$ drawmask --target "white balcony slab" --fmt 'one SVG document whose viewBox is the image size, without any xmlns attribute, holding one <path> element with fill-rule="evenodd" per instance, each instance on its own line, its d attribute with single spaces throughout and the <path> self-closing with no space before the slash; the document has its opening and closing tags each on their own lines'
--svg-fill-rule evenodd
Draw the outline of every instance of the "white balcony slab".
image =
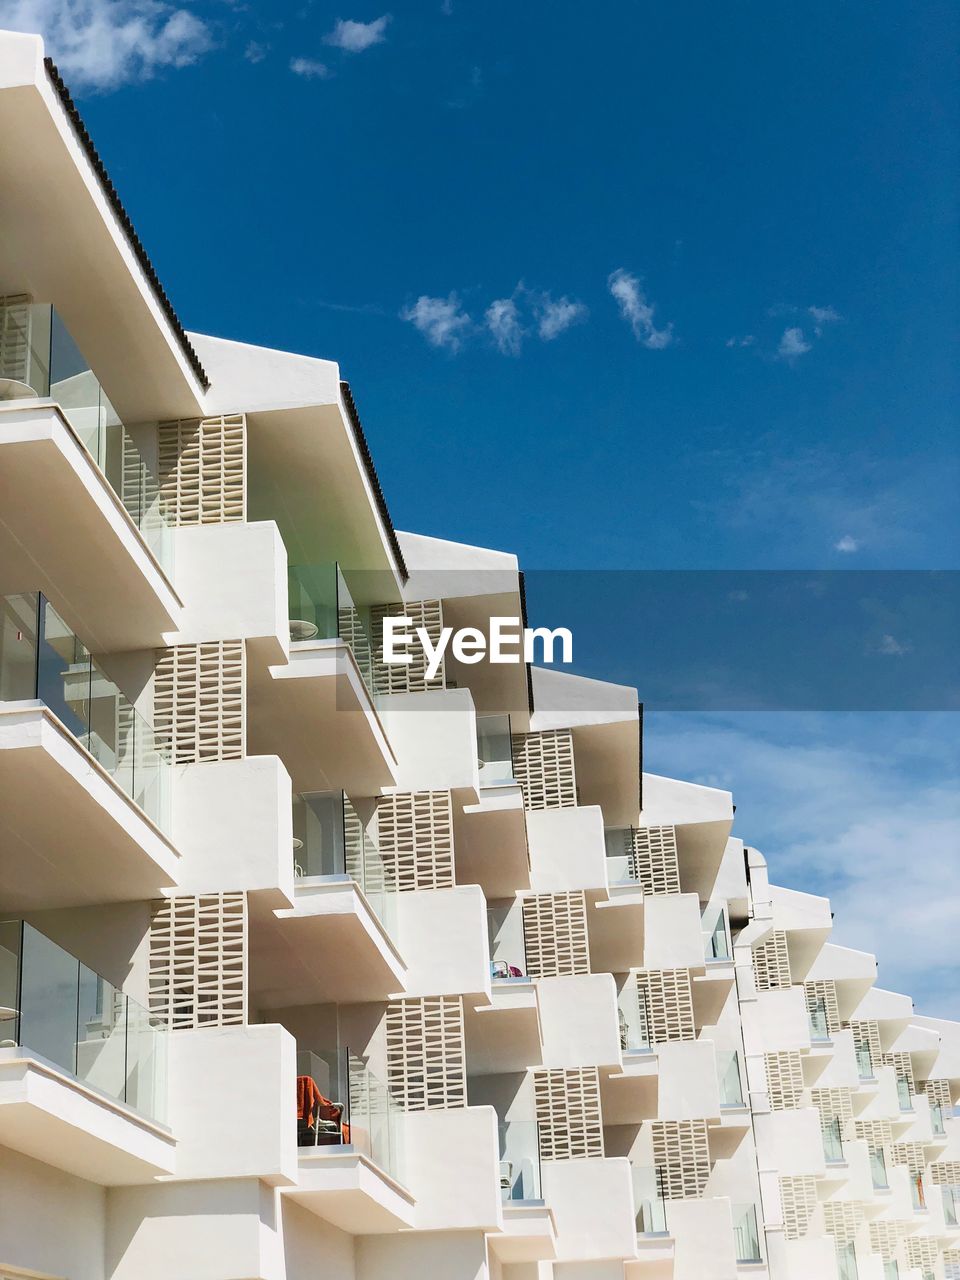
<svg viewBox="0 0 960 1280">
<path fill-rule="evenodd" d="M 297 882 L 293 907 L 272 910 L 265 903 L 250 902 L 250 982 L 252 1003 L 265 1009 L 305 1004 L 342 1003 L 382 1000 L 405 989 L 406 969 L 399 950 L 356 883 L 346 877 L 316 877 Z"/>
<path fill-rule="evenodd" d="M 598 971 L 621 973 L 644 966 L 645 922 L 646 916 L 642 894 L 620 894 L 608 901 L 599 899 L 598 894 L 588 894 L 589 902 L 587 916 L 591 966 Z"/>
<path fill-rule="evenodd" d="M 40 590 L 92 651 L 108 652 L 160 646 L 163 635 L 177 627 L 182 602 L 116 494 L 56 404 L 48 401 L 20 400 L 0 404 L 0 595 Z"/>
<path fill-rule="evenodd" d="M 394 786 L 396 762 L 389 741 L 349 646 L 339 639 L 292 643 L 288 663 L 249 672 L 247 729 L 249 754 L 279 755 L 292 779 L 294 791 L 346 790 L 355 794 L 377 794 L 382 787 Z"/>
<path fill-rule="evenodd" d="M 534 1202 L 508 1201 L 503 1204 L 503 1223 L 502 1232 L 488 1236 L 489 1246 L 502 1264 L 525 1263 L 551 1260 L 557 1257 L 557 1237 L 556 1224 L 552 1210 L 545 1204 Z"/>
<path fill-rule="evenodd" d="M 29 1048 L 0 1048 L 0 1144 L 64 1171 L 105 1186 L 141 1183 L 174 1171 L 176 1145 L 172 1134 L 123 1104 L 109 1099 L 49 1062 L 30 1053 Z"/>
<path fill-rule="evenodd" d="M 659 1075 L 659 1064 L 654 1053 L 629 1052 L 624 1051 L 622 1069 L 604 1072 L 601 1076 L 601 1100 L 604 1123 L 611 1125 L 639 1125 L 642 1121 L 656 1119 L 658 1115 Z"/>
<path fill-rule="evenodd" d="M 492 981 L 490 1004 L 465 1003 L 464 1009 L 467 1063 L 469 1076 L 527 1071 L 527 1067 L 539 1065 L 542 1059 L 542 1035 L 536 983 L 528 979 L 507 979 Z"/>
<path fill-rule="evenodd" d="M 38 702 L 0 703 L 0 898 L 9 912 L 149 899 L 176 883 L 179 855 L 167 839 L 114 780 L 45 706 Z"/>
<path fill-rule="evenodd" d="M 283 1195 L 351 1235 L 364 1235 L 394 1232 L 414 1225 L 415 1202 L 411 1194 L 364 1155 L 350 1147 L 321 1147 L 299 1150 L 299 1181 L 297 1187 L 284 1190 Z"/>
<path fill-rule="evenodd" d="M 457 884 L 479 884 L 488 899 L 510 898 L 518 891 L 530 887 L 530 860 L 522 795 L 518 785 L 482 788 L 478 805 L 467 804 L 454 812 L 454 829 Z"/>
</svg>

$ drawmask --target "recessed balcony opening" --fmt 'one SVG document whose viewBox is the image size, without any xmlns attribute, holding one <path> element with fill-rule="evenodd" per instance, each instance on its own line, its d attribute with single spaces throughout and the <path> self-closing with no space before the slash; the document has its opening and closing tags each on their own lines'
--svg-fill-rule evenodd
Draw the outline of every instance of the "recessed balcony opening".
<svg viewBox="0 0 960 1280">
<path fill-rule="evenodd" d="M 12 702 L 40 700 L 158 828 L 170 830 L 171 772 L 168 755 L 159 745 L 156 733 L 105 669 L 110 659 L 95 659 L 40 592 L 0 597 L 0 701 Z"/>
<path fill-rule="evenodd" d="M 874 1190 L 889 1191 L 889 1183 L 884 1152 L 878 1148 L 871 1148 L 869 1154 L 872 1182 Z"/>
<path fill-rule="evenodd" d="M 128 1106 L 155 1122 L 164 1123 L 166 1116 L 168 1031 L 164 1022 L 23 919 L 0 921 L 0 1050 L 18 1051 L 64 1070 L 92 1090 Z"/>
<path fill-rule="evenodd" d="M 871 1051 L 867 1045 L 861 1045 L 856 1047 L 856 1057 L 859 1079 L 864 1082 L 874 1082 L 876 1079 Z"/>
<path fill-rule="evenodd" d="M 297 1047 L 297 1143 L 301 1154 L 322 1154 L 323 1149 L 337 1153 L 354 1152 L 364 1156 L 396 1182 L 403 1183 L 403 1157 L 402 1142 L 403 1110 L 384 1084 L 361 1057 L 347 1049 L 313 1050 Z"/>
<path fill-rule="evenodd" d="M 739 1055 L 736 1051 L 717 1050 L 717 1061 L 721 1110 L 743 1110 L 745 1106 Z"/>
<path fill-rule="evenodd" d="M 318 792 L 295 795 L 293 803 L 293 857 L 296 882 L 306 885 L 319 882 L 352 881 L 359 888 L 382 925 L 393 938 L 397 937 L 396 885 L 383 860 L 371 823 L 363 820 L 353 802 L 342 792 Z"/>
<path fill-rule="evenodd" d="M 702 910 L 702 934 L 704 942 L 704 956 L 707 964 L 729 964 L 732 959 L 732 950 L 729 925 L 725 904 L 705 905 Z"/>
<path fill-rule="evenodd" d="M 898 1102 L 901 1113 L 909 1113 L 914 1111 L 913 1100 L 911 1090 L 910 1081 L 902 1076 L 897 1076 L 897 1084 Z"/>
<path fill-rule="evenodd" d="M 809 1016 L 811 1040 L 816 1043 L 823 1044 L 829 1044 L 831 1040 L 825 1000 L 821 998 L 816 998 L 809 1007 Z"/>
<path fill-rule="evenodd" d="M 527 967 L 521 899 L 488 905 L 487 914 L 491 981 L 495 984 L 505 984 L 531 981 L 527 975 Z"/>
<path fill-rule="evenodd" d="M 735 1252 L 738 1265 L 759 1265 L 763 1260 L 761 1252 L 756 1205 L 732 1205 L 734 1229 Z"/>
<path fill-rule="evenodd" d="M 822 1130 L 825 1161 L 829 1164 L 840 1164 L 845 1162 L 845 1158 L 842 1134 L 842 1126 L 839 1118 L 835 1117 L 824 1120 Z"/>
<path fill-rule="evenodd" d="M 10 297 L 0 300 L 0 401 L 54 400 L 60 407 L 77 437 L 115 491 L 161 567 L 170 575 L 173 567 L 173 523 L 160 496 L 158 474 L 147 465 L 139 449 L 53 306 Z"/>
<path fill-rule="evenodd" d="M 502 1120 L 498 1122 L 499 1145 L 499 1180 L 501 1200 L 505 1203 L 543 1204 L 540 1153 L 540 1137 L 538 1121 Z"/>
<path fill-rule="evenodd" d="M 665 1236 L 669 1234 L 667 1219 L 665 1191 L 665 1172 L 660 1166 L 639 1166 L 631 1164 L 631 1170 L 636 1218 L 636 1229 L 638 1236 Z"/>
<path fill-rule="evenodd" d="M 320 641 L 340 639 L 349 647 L 370 697 L 374 699 L 376 692 L 372 630 L 369 606 L 357 607 L 339 563 L 291 565 L 288 571 L 288 593 L 290 642 L 303 644 Z"/>
<path fill-rule="evenodd" d="M 851 1242 L 837 1244 L 837 1271 L 839 1280 L 859 1280 L 859 1273 L 855 1245 Z"/>
<path fill-rule="evenodd" d="M 478 753 L 479 777 L 481 787 L 495 787 L 515 785 L 512 745 L 511 719 L 508 714 L 498 715 L 480 715 L 476 716 Z"/>
<path fill-rule="evenodd" d="M 941 1185 L 941 1193 L 945 1226 L 952 1228 L 957 1227 L 960 1223 L 960 1185 Z"/>
<path fill-rule="evenodd" d="M 649 1055 L 653 1050 L 649 995 L 645 987 L 639 984 L 635 974 L 629 973 L 618 991 L 618 1020 L 621 1051 L 625 1054 Z"/>
</svg>

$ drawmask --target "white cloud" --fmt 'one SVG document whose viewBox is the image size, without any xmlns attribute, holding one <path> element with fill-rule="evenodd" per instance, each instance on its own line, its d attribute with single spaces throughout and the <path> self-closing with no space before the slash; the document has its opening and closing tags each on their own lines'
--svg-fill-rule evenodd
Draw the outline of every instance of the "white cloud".
<svg viewBox="0 0 960 1280">
<path fill-rule="evenodd" d="M 807 342 L 802 327 L 787 327 L 781 337 L 777 350 L 777 355 L 780 359 L 790 362 L 807 353 L 811 350 L 811 345 Z"/>
<path fill-rule="evenodd" d="M 446 298 L 421 295 L 414 304 L 403 309 L 400 314 L 401 319 L 412 323 L 431 345 L 455 352 L 459 350 L 463 338 L 469 331 L 472 325 L 471 317 L 462 308 L 457 293 L 451 292 Z"/>
<path fill-rule="evenodd" d="M 741 337 L 734 336 L 727 339 L 725 345 L 729 348 L 746 348 L 755 345 L 756 341 L 755 335 L 749 334 Z"/>
<path fill-rule="evenodd" d="M 493 301 L 487 309 L 485 315 L 486 324 L 500 352 L 507 355 L 516 356 L 520 354 L 525 331 L 521 323 L 518 308 L 513 298 L 504 298 Z"/>
<path fill-rule="evenodd" d="M 825 325 L 842 321 L 843 317 L 831 306 L 824 307 L 810 306 L 806 309 L 814 322 L 814 332 L 817 337 L 821 336 Z"/>
<path fill-rule="evenodd" d="M 290 70 L 297 75 L 309 79 L 327 79 L 331 74 L 327 65 L 318 60 L 304 57 L 296 57 L 290 60 Z"/>
<path fill-rule="evenodd" d="M 860 544 L 858 540 L 848 534 L 840 538 L 834 545 L 835 550 L 842 553 L 856 553 L 860 548 Z"/>
<path fill-rule="evenodd" d="M 391 19 L 391 14 L 385 14 L 367 23 L 351 20 L 338 19 L 333 30 L 323 38 L 326 43 L 350 53 L 359 53 L 386 40 L 386 29 Z"/>
<path fill-rule="evenodd" d="M 622 268 L 618 268 L 608 277 L 608 289 L 618 304 L 623 318 L 628 321 L 637 340 L 646 348 L 652 350 L 662 350 L 673 342 L 673 327 L 671 323 L 659 330 L 654 323 L 654 306 L 648 302 L 639 279 Z"/>
<path fill-rule="evenodd" d="M 766 855 L 772 883 L 830 896 L 836 913 L 834 941 L 878 956 L 881 986 L 915 996 L 921 1012 L 955 1018 L 960 1016 L 960 986 L 956 981 L 955 924 L 960 915 L 960 793 L 955 786 L 956 746 L 951 715 L 796 715 L 772 713 L 738 717 L 648 714 L 646 756 L 653 771 L 734 790 L 737 806 L 735 833 Z"/>
<path fill-rule="evenodd" d="M 586 319 L 588 311 L 584 304 L 565 296 L 555 299 L 548 293 L 543 293 L 535 300 L 534 309 L 537 320 L 539 337 L 545 341 L 553 340 L 573 325 Z"/>
<path fill-rule="evenodd" d="M 888 633 L 883 635 L 877 647 L 877 652 L 884 655 L 891 656 L 903 656 L 912 650 L 912 646 L 907 642 L 900 642 L 893 635 Z"/>
<path fill-rule="evenodd" d="M 247 46 L 244 52 L 245 59 L 253 64 L 257 64 L 263 61 L 267 55 L 267 47 L 256 41 L 250 41 Z"/>
<path fill-rule="evenodd" d="M 194 63 L 213 46 L 209 27 L 191 12 L 157 0 L 0 0 L 0 28 L 43 35 L 46 51 L 53 58 L 69 84 L 76 89 L 110 90 L 130 82 L 148 79 L 164 68 L 180 68 Z"/>
</svg>

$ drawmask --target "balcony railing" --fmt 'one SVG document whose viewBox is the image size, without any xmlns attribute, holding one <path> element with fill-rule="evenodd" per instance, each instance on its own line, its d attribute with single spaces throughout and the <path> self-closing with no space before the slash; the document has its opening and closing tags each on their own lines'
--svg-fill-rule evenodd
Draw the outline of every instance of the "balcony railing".
<svg viewBox="0 0 960 1280">
<path fill-rule="evenodd" d="M 954 1227 L 960 1225 L 960 1186 L 952 1185 L 941 1185 L 941 1191 L 945 1226 Z"/>
<path fill-rule="evenodd" d="M 822 1130 L 825 1161 L 832 1164 L 843 1163 L 845 1159 L 842 1135 L 842 1126 L 839 1118 L 831 1118 L 824 1121 Z"/>
<path fill-rule="evenodd" d="M 636 1219 L 636 1230 L 638 1235 L 666 1235 L 668 1231 L 664 1190 L 665 1183 L 664 1172 L 659 1166 L 647 1167 L 632 1165 L 631 1169 Z"/>
<path fill-rule="evenodd" d="M 704 955 L 708 963 L 728 962 L 731 958 L 731 946 L 725 908 L 721 906 L 707 906 L 702 912 L 702 933 L 704 941 Z"/>
<path fill-rule="evenodd" d="M 293 803 L 293 855 L 296 878 L 300 880 L 319 878 L 351 880 L 357 884 L 385 929 L 395 938 L 397 921 L 395 883 L 385 864 L 374 836 L 361 819 L 349 798 L 340 791 L 296 794 Z"/>
<path fill-rule="evenodd" d="M 481 786 L 504 786 L 514 783 L 511 726 L 510 715 L 477 715 L 477 728 L 479 776 Z"/>
<path fill-rule="evenodd" d="M 732 1205 L 734 1229 L 735 1250 L 738 1264 L 754 1264 L 762 1261 L 760 1246 L 757 1216 L 755 1205 Z"/>
<path fill-rule="evenodd" d="M 534 1121 L 507 1120 L 498 1123 L 500 1156 L 499 1173 L 501 1199 L 505 1202 L 541 1202 L 543 1198 L 541 1174 L 539 1124 Z"/>
<path fill-rule="evenodd" d="M 373 650 L 368 611 L 359 609 L 354 601 L 341 568 L 336 562 L 320 564 L 288 566 L 288 610 L 291 642 L 300 642 L 322 639 L 340 639 L 349 646 L 371 699 L 375 694 Z"/>
<path fill-rule="evenodd" d="M 871 1081 L 875 1079 L 872 1057 L 869 1047 L 862 1045 L 856 1048 L 856 1058 L 859 1078 L 863 1081 Z"/>
<path fill-rule="evenodd" d="M 899 1108 L 901 1112 L 912 1112 L 914 1108 L 909 1080 L 903 1077 L 897 1076 L 897 1087 Z"/>
<path fill-rule="evenodd" d="M 873 1186 L 875 1190 L 888 1190 L 889 1186 L 885 1157 L 883 1151 L 877 1148 L 872 1148 L 869 1153 L 872 1181 Z"/>
<path fill-rule="evenodd" d="M 74 431 L 120 499 L 159 563 L 170 575 L 173 565 L 173 529 L 159 492 L 158 476 L 145 462 L 139 450 L 55 310 L 49 305 L 9 301 L 0 308 L 0 327 L 5 330 L 0 376 L 20 386 L 19 392 L 9 385 L 5 398 L 50 398 L 58 403 Z"/>
<path fill-rule="evenodd" d="M 645 988 L 637 983 L 635 976 L 630 974 L 618 994 L 618 1013 L 620 1044 L 622 1052 L 649 1053 L 652 1047 L 652 1026 L 648 993 Z"/>
<path fill-rule="evenodd" d="M 717 1056 L 721 1109 L 743 1109 L 744 1103 L 741 1073 L 738 1053 L 734 1051 L 718 1051 Z"/>
<path fill-rule="evenodd" d="M 0 1048 L 21 1047 L 73 1075 L 87 1086 L 160 1123 L 165 1121 L 167 1088 L 167 1024 L 25 921 L 14 919 L 0 922 Z"/>
<path fill-rule="evenodd" d="M 944 1114 L 942 1105 L 938 1103 L 932 1106 L 930 1110 L 932 1131 L 935 1136 L 945 1136 L 946 1131 Z"/>
<path fill-rule="evenodd" d="M 170 767 L 167 753 L 162 749 L 152 728 L 50 605 L 38 592 L 0 598 L 0 701 L 41 700 L 159 828 L 170 830 Z"/>
<path fill-rule="evenodd" d="M 855 1245 L 851 1243 L 837 1244 L 837 1271 L 839 1280 L 859 1280 L 859 1275 Z"/>
<path fill-rule="evenodd" d="M 402 1182 L 404 1173 L 402 1136 L 403 1110 L 363 1059 L 346 1048 L 323 1051 L 297 1049 L 297 1139 L 299 1148 L 335 1147 L 356 1151 L 370 1160 L 395 1181 Z"/>
<path fill-rule="evenodd" d="M 811 1040 L 815 1042 L 828 1043 L 831 1039 L 827 1015 L 825 1000 L 819 999 L 809 1008 L 809 1015 Z"/>
</svg>

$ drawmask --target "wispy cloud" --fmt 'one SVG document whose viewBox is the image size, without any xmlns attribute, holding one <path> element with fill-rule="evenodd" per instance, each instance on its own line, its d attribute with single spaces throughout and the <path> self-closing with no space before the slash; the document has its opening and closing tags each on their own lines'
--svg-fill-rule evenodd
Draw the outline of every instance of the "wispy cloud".
<svg viewBox="0 0 960 1280">
<path fill-rule="evenodd" d="M 629 323 L 638 342 L 649 350 L 662 350 L 673 342 L 673 327 L 671 323 L 659 330 L 654 323 L 654 305 L 648 301 L 639 278 L 631 274 L 625 268 L 618 268 L 608 277 L 608 289 L 617 302 L 622 316 Z"/>
<path fill-rule="evenodd" d="M 296 57 L 290 60 L 290 69 L 294 74 L 307 79 L 328 79 L 331 74 L 329 67 L 321 61 L 305 57 Z"/>
<path fill-rule="evenodd" d="M 748 334 L 743 336 L 733 336 L 727 339 L 725 345 L 728 348 L 745 348 L 754 346 L 757 340 L 754 334 Z"/>
<path fill-rule="evenodd" d="M 413 324 L 430 345 L 456 353 L 460 348 L 463 340 L 472 327 L 471 317 L 463 310 L 459 297 L 454 291 L 445 298 L 421 295 L 414 304 L 406 307 L 400 312 L 401 319 Z"/>
<path fill-rule="evenodd" d="M 897 640 L 892 634 L 886 633 L 881 638 L 876 647 L 876 651 L 883 655 L 901 657 L 912 651 L 912 645 L 908 642 L 902 642 Z"/>
<path fill-rule="evenodd" d="M 198 61 L 214 44 L 209 26 L 192 12 L 158 0 L 6 0 L 0 3 L 0 28 L 43 35 L 47 52 L 55 59 L 73 89 L 107 91 L 131 82 L 149 79 L 163 69 L 185 67 Z"/>
<path fill-rule="evenodd" d="M 332 31 L 324 37 L 324 42 L 349 53 L 359 53 L 385 41 L 387 27 L 391 20 L 391 14 L 385 14 L 369 22 L 338 19 Z"/>
<path fill-rule="evenodd" d="M 812 715 L 765 713 L 735 717 L 652 714 L 647 754 L 653 771 L 733 789 L 738 808 L 734 832 L 766 854 L 773 883 L 829 896 L 836 911 L 835 941 L 877 954 L 882 986 L 914 995 L 922 1012 L 960 1017 L 960 991 L 955 950 L 955 922 L 960 916 L 960 799 L 954 718 L 952 714 Z M 896 903 L 897 928 L 891 928 L 891 903 Z"/>
<path fill-rule="evenodd" d="M 814 324 L 814 332 L 817 337 L 822 336 L 824 327 L 829 324 L 842 322 L 843 318 L 832 306 L 820 307 L 811 305 L 807 308 L 808 314 L 812 317 Z"/>
<path fill-rule="evenodd" d="M 840 553 L 849 554 L 855 553 L 860 549 L 860 545 L 859 541 L 847 533 L 839 539 L 834 545 L 834 549 Z"/>
<path fill-rule="evenodd" d="M 799 327 L 788 327 L 784 331 L 780 339 L 777 350 L 778 358 L 789 363 L 808 353 L 812 349 L 810 343 L 806 340 L 803 329 Z"/>
<path fill-rule="evenodd" d="M 514 298 L 502 298 L 492 302 L 486 310 L 485 321 L 499 351 L 503 354 L 519 357 L 525 331 L 520 320 L 519 310 Z"/>
<path fill-rule="evenodd" d="M 537 331 L 540 338 L 545 341 L 552 341 L 574 325 L 587 319 L 588 310 L 582 302 L 571 299 L 565 295 L 555 299 L 547 292 L 536 296 L 534 303 L 534 312 L 537 322 Z"/>
<path fill-rule="evenodd" d="M 267 46 L 255 41 L 250 41 L 247 45 L 244 54 L 245 59 L 253 64 L 257 64 L 263 61 L 267 55 Z"/>
</svg>

